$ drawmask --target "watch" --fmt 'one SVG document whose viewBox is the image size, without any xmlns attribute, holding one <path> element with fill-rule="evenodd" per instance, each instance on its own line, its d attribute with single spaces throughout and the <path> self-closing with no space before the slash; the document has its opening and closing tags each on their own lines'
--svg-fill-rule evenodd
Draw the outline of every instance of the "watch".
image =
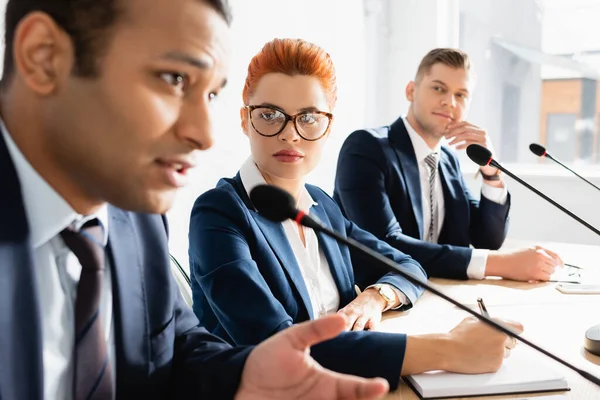
<svg viewBox="0 0 600 400">
<path fill-rule="evenodd" d="M 500 170 L 497 169 L 495 174 L 491 175 L 484 174 L 481 170 L 480 168 L 479 171 L 479 172 L 484 180 L 491 181 L 499 181 L 500 179 Z"/>
<path fill-rule="evenodd" d="M 376 284 L 372 286 L 377 290 L 379 294 L 386 302 L 386 306 L 385 310 L 389 309 L 395 305 L 396 301 L 396 295 L 394 291 L 389 285 L 385 284 Z"/>
</svg>

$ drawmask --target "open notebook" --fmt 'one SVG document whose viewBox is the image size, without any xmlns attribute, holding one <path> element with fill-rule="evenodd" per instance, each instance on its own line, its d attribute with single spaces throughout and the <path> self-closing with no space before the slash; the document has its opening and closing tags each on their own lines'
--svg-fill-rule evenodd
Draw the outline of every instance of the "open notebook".
<svg viewBox="0 0 600 400">
<path fill-rule="evenodd" d="M 567 381 L 553 360 L 528 348 L 520 343 L 512 352 L 511 356 L 505 360 L 502 366 L 496 373 L 484 374 L 460 374 L 437 371 L 405 377 L 406 381 L 422 399 L 434 399 L 504 394 L 515 394 L 569 390 Z"/>
</svg>

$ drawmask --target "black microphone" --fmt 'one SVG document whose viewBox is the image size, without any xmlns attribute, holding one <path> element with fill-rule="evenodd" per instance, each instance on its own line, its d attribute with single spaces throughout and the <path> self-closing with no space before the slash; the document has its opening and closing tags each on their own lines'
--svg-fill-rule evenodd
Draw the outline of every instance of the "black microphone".
<svg viewBox="0 0 600 400">
<path fill-rule="evenodd" d="M 600 190 L 600 188 L 567 166 L 557 159 L 550 155 L 544 147 L 536 143 L 532 143 L 529 147 L 532 153 L 540 157 L 544 157 L 549 158 L 581 179 L 598 190 Z"/>
<path fill-rule="evenodd" d="M 469 158 L 477 164 L 481 166 L 491 166 L 498 169 L 549 202 L 556 207 L 592 231 L 598 235 L 600 235 L 600 230 L 599 230 L 582 219 L 553 200 L 520 178 L 503 167 L 496 161 L 492 157 L 490 150 L 478 144 L 472 144 L 467 147 L 466 151 Z"/>
<path fill-rule="evenodd" d="M 466 151 L 469 158 L 477 164 L 481 166 L 487 166 L 489 165 L 498 169 L 505 173 L 512 178 L 534 192 L 583 225 L 598 235 L 600 235 L 600 231 L 556 202 L 515 175 L 501 166 L 498 162 L 494 160 L 489 149 L 477 144 L 472 144 L 467 147 Z M 600 325 L 595 325 L 587 330 L 585 336 L 584 347 L 591 353 L 600 356 Z M 533 144 L 529 147 L 534 154 L 539 155 L 539 154 L 549 156 L 544 148 L 539 145 Z"/>
<path fill-rule="evenodd" d="M 410 282 L 419 286 L 440 297 L 485 323 L 511 337 L 516 339 L 571 369 L 586 379 L 600 386 L 600 379 L 586 371 L 580 369 L 538 346 L 502 325 L 467 307 L 421 280 L 403 271 L 397 263 L 353 239 L 345 236 L 329 228 L 317 219 L 297 209 L 293 197 L 283 189 L 270 185 L 259 185 L 250 191 L 250 199 L 258 212 L 274 222 L 282 222 L 287 219 L 291 219 L 302 225 L 323 233 L 363 253 L 373 260 L 375 266 L 387 272 L 397 273 Z"/>
</svg>

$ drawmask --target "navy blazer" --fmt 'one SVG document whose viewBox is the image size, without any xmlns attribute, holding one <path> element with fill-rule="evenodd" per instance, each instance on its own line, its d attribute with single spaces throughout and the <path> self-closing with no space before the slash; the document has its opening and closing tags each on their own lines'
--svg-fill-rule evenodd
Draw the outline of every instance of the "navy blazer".
<svg viewBox="0 0 600 400">
<path fill-rule="evenodd" d="M 313 318 L 310 298 L 298 264 L 281 223 L 272 222 L 255 211 L 238 174 L 234 179 L 221 179 L 216 188 L 204 193 L 196 200 L 191 214 L 189 252 L 195 313 L 208 330 L 234 344 L 255 344 L 292 325 Z M 312 347 L 311 353 L 320 364 L 333 370 L 367 377 L 378 376 L 387 378 L 392 387 L 397 387 L 405 348 L 405 335 L 370 332 L 347 332 L 329 342 Z M 375 267 L 361 254 L 325 235 L 317 232 L 318 242 L 326 257 L 340 295 L 340 309 L 356 298 L 354 287 L 355 283 L 362 289 L 376 282 L 391 284 L 401 290 L 414 304 L 423 290 L 396 274 L 389 274 Z M 426 275 L 418 263 L 344 218 L 337 204 L 324 192 L 315 186 L 307 185 L 308 192 L 317 204 L 309 212 L 335 230 L 362 243 L 399 263 L 406 272 L 419 279 L 426 280 Z"/>
<path fill-rule="evenodd" d="M 381 239 L 385 240 L 396 248 L 412 256 L 423 266 L 429 276 L 456 279 L 467 279 L 467 268 L 473 251 L 468 247 L 496 250 L 501 247 L 507 235 L 510 194 L 504 206 L 483 197 L 479 201 L 470 194 L 461 172 L 458 159 L 450 149 L 443 147 L 440 155 L 439 168 L 445 204 L 445 217 L 437 245 L 423 240 L 423 223 L 422 196 L 418 166 L 413 146 L 402 118 L 398 118 L 392 125 L 372 130 L 359 130 L 352 133 L 345 141 L 339 154 L 335 183 L 334 197 L 348 218 Z"/>
<path fill-rule="evenodd" d="M 190 308 L 185 304 L 171 275 L 167 241 L 166 222 L 161 216 L 128 212 L 109 206 L 109 233 L 108 251 L 111 267 L 116 358 L 116 399 L 158 399 L 187 398 L 192 393 L 196 398 L 211 399 L 228 399 L 234 397 L 245 361 L 251 348 L 234 348 L 198 326 L 198 321 Z M 0 204 L 0 399 L 16 399 L 43 400 L 43 376 L 41 318 L 32 244 L 19 181 L 4 141 L 0 134 L 0 185 L 3 189 Z"/>
</svg>

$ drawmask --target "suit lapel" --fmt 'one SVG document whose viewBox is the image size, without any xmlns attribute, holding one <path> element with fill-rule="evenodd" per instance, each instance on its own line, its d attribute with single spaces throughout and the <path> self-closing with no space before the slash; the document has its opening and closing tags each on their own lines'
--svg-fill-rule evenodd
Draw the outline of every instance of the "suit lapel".
<svg viewBox="0 0 600 400">
<path fill-rule="evenodd" d="M 444 203 L 446 211 L 439 239 L 443 243 L 446 227 L 449 228 L 462 225 L 467 219 L 468 201 L 464 200 L 464 195 L 460 183 L 456 178 L 456 172 L 453 172 L 453 168 L 447 154 L 443 151 L 440 152 L 439 170 L 442 186 L 444 199 Z"/>
<path fill-rule="evenodd" d="M 275 223 L 269 220 L 258 213 L 247 194 L 240 177 L 239 172 L 233 179 L 228 180 L 249 210 L 251 215 L 259 227 L 270 247 L 287 273 L 293 285 L 298 292 L 304 304 L 310 319 L 314 319 L 314 315 L 308 291 L 295 256 L 281 223 Z"/>
<path fill-rule="evenodd" d="M 27 219 L 23 203 L 19 181 L 5 142 L 0 133 L 0 185 L 6 189 L 0 197 L 0 398 L 11 399 L 42 399 L 43 387 L 41 317 L 39 313 L 37 283 L 36 283 L 32 248 Z"/>
<path fill-rule="evenodd" d="M 311 319 L 315 319 L 308 291 L 294 253 L 287 239 L 285 232 L 281 223 L 275 223 L 271 221 L 254 211 L 251 211 L 251 214 L 282 266 L 286 271 L 289 276 L 292 283 L 299 293 L 302 300 Z"/>
<path fill-rule="evenodd" d="M 448 156 L 442 151 L 440 155 L 439 166 L 439 170 L 444 193 L 445 199 L 448 200 L 452 200 L 456 199 L 457 195 L 457 188 L 454 187 L 453 182 L 453 175 L 451 171 L 451 167 L 449 163 Z"/>
<path fill-rule="evenodd" d="M 391 125 L 389 135 L 390 145 L 395 151 L 398 158 L 407 188 L 418 229 L 420 238 L 423 239 L 423 222 L 422 199 L 422 194 L 419 170 L 417 161 L 413 146 L 403 121 L 401 117 Z"/>
<path fill-rule="evenodd" d="M 113 294 L 114 298 L 113 303 L 115 330 L 115 340 L 117 364 L 117 393 L 130 393 L 127 386 L 148 378 L 146 374 L 149 363 L 149 335 L 146 316 L 146 301 L 144 292 L 142 268 L 139 249 L 133 225 L 129 213 L 109 205 L 109 232 L 108 249 L 111 265 Z M 127 381 L 118 378 L 127 376 Z"/>
<path fill-rule="evenodd" d="M 340 250 L 340 247 L 336 241 L 321 232 L 316 232 L 318 240 L 328 262 L 334 280 L 340 294 L 340 305 L 349 303 L 354 297 L 353 291 L 354 285 L 349 275 Z M 329 217 L 321 205 L 317 204 L 311 208 L 310 213 L 321 221 L 327 226 L 332 226 Z"/>
</svg>

